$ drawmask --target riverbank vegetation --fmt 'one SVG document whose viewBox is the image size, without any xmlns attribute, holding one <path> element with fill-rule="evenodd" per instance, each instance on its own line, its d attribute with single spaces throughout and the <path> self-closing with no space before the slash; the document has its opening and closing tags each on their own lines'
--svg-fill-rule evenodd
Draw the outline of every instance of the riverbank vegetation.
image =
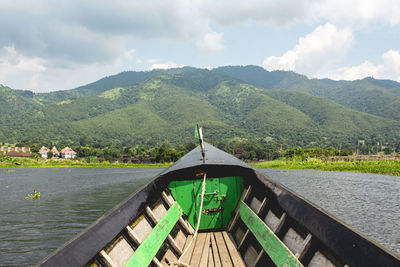
<svg viewBox="0 0 400 267">
<path fill-rule="evenodd" d="M 400 176 L 400 161 L 393 160 L 353 161 L 323 161 L 319 159 L 310 158 L 307 161 L 299 159 L 284 159 L 278 160 L 253 163 L 251 165 L 256 168 L 290 169 L 318 170 L 327 171 L 359 172 L 367 173 L 386 174 Z"/>
<path fill-rule="evenodd" d="M 299 169 L 334 171 L 343 171 L 388 174 L 400 176 L 400 160 L 359 160 L 354 156 L 348 156 L 355 152 L 347 150 L 340 150 L 329 147 L 325 149 L 321 148 L 311 148 L 303 149 L 298 147 L 284 150 L 281 146 L 274 146 L 270 144 L 259 142 L 253 142 L 246 140 L 236 140 L 229 143 L 224 143 L 216 144 L 216 146 L 230 153 L 243 160 L 248 161 L 254 168 Z M 110 146 L 103 148 L 99 148 L 88 146 L 73 147 L 78 154 L 76 160 L 67 160 L 55 159 L 45 160 L 35 153 L 32 158 L 23 158 L 0 156 L 0 167 L 46 167 L 50 168 L 67 167 L 111 167 L 122 168 L 145 167 L 167 167 L 177 160 L 197 145 L 194 143 L 174 148 L 167 144 L 155 148 L 151 147 L 128 147 L 123 148 Z"/>
<path fill-rule="evenodd" d="M 125 168 L 148 167 L 167 167 L 173 164 L 169 162 L 163 163 L 125 163 L 117 161 L 113 162 L 104 161 L 102 162 L 88 162 L 86 158 L 75 160 L 47 160 L 39 158 L 22 158 L 12 157 L 0 156 L 0 167 L 6 168 L 15 167 L 32 167 L 49 168 L 76 167 L 104 167 Z"/>
</svg>

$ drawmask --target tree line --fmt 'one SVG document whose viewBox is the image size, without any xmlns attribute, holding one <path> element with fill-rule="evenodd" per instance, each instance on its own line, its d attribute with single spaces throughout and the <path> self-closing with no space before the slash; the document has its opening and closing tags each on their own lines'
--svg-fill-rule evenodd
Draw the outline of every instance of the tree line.
<svg viewBox="0 0 400 267">
<path fill-rule="evenodd" d="M 346 156 L 354 153 L 361 154 L 391 154 L 400 152 L 400 142 L 390 145 L 385 145 L 374 143 L 360 142 L 356 145 L 354 144 L 340 145 L 338 148 L 330 147 L 323 148 L 319 147 L 310 147 L 306 148 L 298 147 L 290 147 L 265 139 L 256 139 L 252 140 L 244 139 L 234 139 L 229 141 L 214 142 L 210 139 L 209 143 L 233 155 L 242 160 L 249 161 L 273 160 L 281 158 L 299 159 L 329 157 L 330 156 Z M 147 162 L 161 163 L 168 162 L 174 162 L 197 146 L 198 142 L 193 142 L 178 146 L 174 146 L 166 142 L 159 146 L 151 144 L 132 146 L 123 146 L 119 144 L 107 143 L 93 143 L 88 140 L 81 140 L 80 145 L 71 145 L 70 147 L 77 153 L 77 158 L 82 159 L 92 163 L 101 161 L 105 161 L 138 162 L 136 163 Z M 51 147 L 55 145 L 58 147 L 70 146 L 68 144 L 62 144 L 25 143 L 18 143 L 17 146 L 30 146 L 32 152 L 38 152 L 41 146 Z"/>
</svg>

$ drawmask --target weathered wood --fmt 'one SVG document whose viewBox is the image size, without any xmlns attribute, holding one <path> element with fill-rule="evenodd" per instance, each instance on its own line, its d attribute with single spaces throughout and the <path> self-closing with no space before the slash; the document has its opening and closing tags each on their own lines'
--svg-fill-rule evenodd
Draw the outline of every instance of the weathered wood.
<svg viewBox="0 0 400 267">
<path fill-rule="evenodd" d="M 139 217 L 135 223 L 137 224 L 133 227 L 132 228 L 133 230 L 136 234 L 142 241 L 146 239 L 151 232 L 153 228 L 152 227 L 147 220 L 142 214 L 141 217 Z"/>
<path fill-rule="evenodd" d="M 303 246 L 304 242 L 304 238 L 292 228 L 289 228 L 286 232 L 283 238 L 281 238 L 282 242 L 291 250 L 293 254 L 297 255 L 301 250 Z"/>
<path fill-rule="evenodd" d="M 130 226 L 126 226 L 126 229 L 128 234 L 135 243 L 139 246 L 143 242 L 132 229 Z M 153 260 L 152 260 L 155 265 L 159 267 L 163 266 L 159 260 L 155 257 L 154 256 Z"/>
<path fill-rule="evenodd" d="M 300 261 L 302 261 L 304 257 L 311 245 L 312 241 L 312 235 L 310 234 L 308 234 L 303 243 L 303 245 L 301 249 L 297 255 L 296 255 Z"/>
<path fill-rule="evenodd" d="M 238 245 L 238 249 L 240 249 L 242 247 L 249 235 L 249 229 L 247 229 L 243 237 L 239 243 Z M 266 205 L 267 201 L 267 200 L 266 196 L 260 204 L 257 210 L 256 209 L 256 214 L 258 215 Z"/>
<path fill-rule="evenodd" d="M 237 248 L 234 243 L 230 235 L 225 231 L 223 231 L 222 234 L 224 238 L 225 242 L 231 257 L 233 264 L 235 267 L 237 266 L 241 267 L 242 266 L 244 267 L 245 265 L 242 258 L 239 253 Z"/>
<path fill-rule="evenodd" d="M 161 262 L 163 265 L 164 266 L 169 267 L 171 263 L 172 262 L 176 262 L 178 259 L 173 252 L 169 249 L 168 249 L 163 256 L 161 260 Z"/>
<path fill-rule="evenodd" d="M 172 237 L 169 233 L 167 237 L 167 238 L 169 242 L 176 252 L 180 255 L 182 254 L 182 250 L 181 249 L 174 239 Z M 153 211 L 147 206 L 145 210 L 146 212 L 154 223 L 157 224 L 160 220 L 161 219 L 157 218 L 157 215 L 153 213 Z"/>
<path fill-rule="evenodd" d="M 203 249 L 202 254 L 200 261 L 199 266 L 207 266 L 208 259 L 209 257 L 208 252 L 209 254 L 210 244 L 210 233 L 207 233 Z"/>
<path fill-rule="evenodd" d="M 278 234 L 281 230 L 286 221 L 286 213 L 283 213 L 276 227 L 273 231 L 276 233 L 274 234 Z"/>
<path fill-rule="evenodd" d="M 261 250 L 252 266 L 254 267 L 257 266 L 257 265 L 266 252 L 263 250 Z"/>
<path fill-rule="evenodd" d="M 187 239 L 186 235 L 184 233 L 181 229 L 179 229 L 175 237 L 174 238 L 174 239 L 178 245 L 181 250 L 183 251 L 184 246 Z"/>
<path fill-rule="evenodd" d="M 263 221 L 242 201 L 239 208 L 240 217 L 254 235 L 257 240 L 267 253 L 277 266 L 303 266 L 293 253 L 292 253 Z"/>
<path fill-rule="evenodd" d="M 268 201 L 267 197 L 264 197 L 263 201 L 262 201 L 261 205 L 256 213 L 260 216 L 260 215 L 266 206 Z"/>
<path fill-rule="evenodd" d="M 130 258 L 133 255 L 134 251 L 130 244 L 127 241 L 124 237 L 120 235 L 117 239 L 114 239 L 113 243 L 109 245 L 107 249 L 105 250 L 108 255 L 116 266 L 123 266 Z"/>
<path fill-rule="evenodd" d="M 234 217 L 228 225 L 227 230 L 229 233 L 233 229 L 239 217 L 238 211 L 239 205 L 240 202 L 243 201 L 245 202 L 249 196 L 251 192 L 252 188 L 250 184 L 249 187 L 245 190 L 244 190 L 240 199 L 237 206 L 236 205 L 235 211 L 235 215 Z"/>
<path fill-rule="evenodd" d="M 143 242 L 138 235 L 134 232 L 130 226 L 126 226 L 125 229 L 126 229 L 128 234 L 137 245 L 139 245 Z"/>
<path fill-rule="evenodd" d="M 212 247 L 211 245 L 211 241 L 212 233 L 210 235 L 210 244 L 208 254 L 208 267 L 212 267 L 216 266 L 214 264 L 214 259 Z"/>
<path fill-rule="evenodd" d="M 194 230 L 192 226 L 185 220 L 181 217 L 180 216 L 179 221 L 180 225 L 183 227 L 188 234 L 194 234 Z M 168 206 L 172 206 L 175 201 L 171 201 L 172 195 L 171 198 L 163 191 L 162 193 L 162 197 L 167 204 Z"/>
<path fill-rule="evenodd" d="M 181 262 L 188 264 L 190 264 L 191 259 L 192 257 L 193 251 L 196 245 L 196 242 L 197 240 L 193 240 L 191 245 L 190 247 L 184 256 L 182 257 Z M 190 236 L 186 242 L 184 250 L 186 248 L 190 242 L 190 241 L 193 237 L 194 236 Z M 198 234 L 196 238 L 197 239 L 198 239 Z"/>
<path fill-rule="evenodd" d="M 241 249 L 243 245 L 244 244 L 246 239 L 248 236 L 250 232 L 250 231 L 251 230 L 247 229 L 243 237 L 240 241 L 238 245 L 238 249 Z"/>
<path fill-rule="evenodd" d="M 192 254 L 192 259 L 191 257 L 190 265 L 194 267 L 199 266 L 201 257 L 203 252 L 204 245 L 206 240 L 206 235 L 205 233 L 203 234 L 198 234 L 197 238 L 196 243 L 194 246 L 195 249 L 194 250 Z"/>
<path fill-rule="evenodd" d="M 99 254 L 108 267 L 112 267 L 116 266 L 113 262 L 112 260 L 107 253 L 103 250 L 101 250 Z"/>
<path fill-rule="evenodd" d="M 150 263 L 176 223 L 183 212 L 178 203 L 174 203 L 168 211 L 166 215 L 159 221 L 150 234 L 143 242 L 138 248 L 133 255 L 126 265 L 127 267 L 140 266 L 146 266 Z"/>
<path fill-rule="evenodd" d="M 215 267 L 221 267 L 221 261 L 218 248 L 216 242 L 215 237 L 215 233 L 212 233 L 211 238 L 211 242 L 213 254 Z"/>
<path fill-rule="evenodd" d="M 230 257 L 229 252 L 227 248 L 221 232 L 215 232 L 214 234 L 216 239 L 216 243 L 218 247 L 219 253 L 221 260 L 222 266 L 233 266 Z"/>
</svg>

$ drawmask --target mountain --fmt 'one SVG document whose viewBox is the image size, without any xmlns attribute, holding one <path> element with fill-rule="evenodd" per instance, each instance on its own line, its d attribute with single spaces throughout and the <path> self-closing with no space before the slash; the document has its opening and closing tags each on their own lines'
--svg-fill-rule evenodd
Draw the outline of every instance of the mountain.
<svg viewBox="0 0 400 267">
<path fill-rule="evenodd" d="M 312 95 L 324 97 L 332 100 L 337 103 L 346 107 L 370 114 L 400 121 L 400 83 L 388 80 L 378 80 L 371 78 L 366 78 L 362 80 L 350 81 L 335 81 L 327 79 L 308 79 L 306 76 L 297 74 L 293 72 L 277 71 L 269 72 L 262 68 L 257 66 L 228 66 L 216 69 L 216 71 L 240 80 L 252 85 L 269 89 L 294 90 L 308 93 Z"/>
<path fill-rule="evenodd" d="M 110 142 L 123 145 L 145 144 L 156 145 L 167 141 L 172 144 L 181 144 L 193 142 L 193 129 L 196 122 L 202 125 L 209 140 L 215 142 L 242 139 L 256 139 L 279 144 L 306 146 L 315 145 L 326 146 L 344 144 L 357 144 L 358 140 L 368 140 L 372 142 L 395 142 L 400 136 L 399 84 L 392 81 L 383 81 L 370 78 L 353 82 L 309 79 L 305 76 L 290 72 L 279 71 L 269 72 L 257 66 L 229 66 L 210 70 L 187 67 L 178 69 L 164 70 L 156 70 L 145 72 L 125 72 L 104 78 L 90 84 L 70 90 L 36 94 L 29 91 L 14 90 L 7 87 L 0 87 L 0 142 L 19 142 L 30 141 L 75 144 L 83 137 L 87 137 L 94 142 L 106 144 Z"/>
</svg>

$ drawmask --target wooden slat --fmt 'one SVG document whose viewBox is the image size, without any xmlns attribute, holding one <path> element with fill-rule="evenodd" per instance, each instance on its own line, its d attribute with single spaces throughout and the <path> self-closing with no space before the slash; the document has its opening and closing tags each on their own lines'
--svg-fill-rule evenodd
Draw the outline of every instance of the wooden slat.
<svg viewBox="0 0 400 267">
<path fill-rule="evenodd" d="M 188 250 L 181 260 L 181 262 L 188 264 L 190 264 L 191 259 L 192 257 L 193 251 L 195 247 L 196 243 L 197 240 L 193 240 L 193 241 L 190 248 Z M 189 241 L 189 237 L 188 240 L 185 245 L 185 250 L 187 245 L 188 247 L 188 245 L 193 237 L 192 235 Z M 198 239 L 198 236 L 195 238 Z"/>
<path fill-rule="evenodd" d="M 274 234 L 278 234 L 281 230 L 282 229 L 284 224 L 286 220 L 286 213 L 283 213 L 276 227 L 273 231 L 276 233 Z"/>
<path fill-rule="evenodd" d="M 304 257 L 311 245 L 312 239 L 312 235 L 310 234 L 308 234 L 303 243 L 303 245 L 298 254 L 299 255 L 296 255 L 300 261 L 302 261 Z"/>
<path fill-rule="evenodd" d="M 139 245 L 143 242 L 138 235 L 134 232 L 130 226 L 126 226 L 126 231 L 127 229 L 128 234 L 137 245 Z"/>
<path fill-rule="evenodd" d="M 297 258 L 261 219 L 248 207 L 246 203 L 242 202 L 241 201 L 239 210 L 240 216 L 242 220 L 254 235 L 257 240 L 277 266 L 303 266 Z"/>
<path fill-rule="evenodd" d="M 179 221 L 180 225 L 184 228 L 186 232 L 190 234 L 194 234 L 194 230 L 192 226 L 186 221 L 181 217 L 180 216 Z M 168 206 L 172 206 L 174 202 L 171 200 L 165 192 L 164 190 L 162 193 L 162 197 L 167 204 Z"/>
<path fill-rule="evenodd" d="M 245 202 L 249 196 L 252 188 L 250 184 L 249 187 L 245 190 L 244 190 L 240 199 L 235 209 L 235 215 L 234 217 L 228 225 L 227 230 L 228 232 L 232 231 L 232 230 L 236 223 L 239 217 L 238 211 L 239 205 L 240 202 L 243 201 Z"/>
<path fill-rule="evenodd" d="M 153 229 L 149 236 L 145 239 L 135 252 L 131 258 L 125 266 L 129 267 L 132 266 L 146 266 L 150 263 L 165 240 L 183 212 L 178 203 L 174 203 L 174 205 L 169 209 L 167 213 L 159 222 Z"/>
<path fill-rule="evenodd" d="M 263 201 L 262 201 L 261 205 L 258 210 L 257 213 L 257 215 L 260 215 L 265 207 L 266 207 L 267 201 L 267 197 L 264 197 Z"/>
<path fill-rule="evenodd" d="M 135 243 L 139 246 L 143 242 L 132 229 L 129 225 L 125 227 L 127 228 L 126 229 L 128 234 Z M 163 266 L 159 260 L 155 257 L 154 257 L 152 261 L 156 266 L 161 267 Z"/>
<path fill-rule="evenodd" d="M 101 250 L 99 254 L 102 258 L 108 267 L 112 267 L 116 266 L 113 262 L 112 260 L 107 253 L 103 250 Z"/>
<path fill-rule="evenodd" d="M 248 229 L 247 229 L 241 241 L 239 242 L 238 246 L 239 250 L 243 245 L 244 244 L 246 239 L 249 235 L 250 230 Z M 256 213 L 258 216 L 266 205 L 267 201 L 267 199 L 265 196 L 262 202 L 256 212 Z"/>
<path fill-rule="evenodd" d="M 253 265 L 252 265 L 253 267 L 257 266 L 258 263 L 264 255 L 265 253 L 265 251 L 263 250 L 261 250 L 256 259 Z"/>
<path fill-rule="evenodd" d="M 193 237 L 193 235 L 189 235 L 186 240 L 184 246 L 184 251 L 188 245 L 190 242 L 190 241 Z"/>
<path fill-rule="evenodd" d="M 211 241 L 212 233 L 210 233 L 210 243 L 208 255 L 208 267 L 213 267 L 215 266 L 214 263 L 213 251 L 212 250 Z"/>
<path fill-rule="evenodd" d="M 136 234 L 142 241 L 146 239 L 147 237 L 151 232 L 153 228 L 144 216 L 145 215 L 141 215 L 137 220 L 132 228 L 133 230 Z"/>
<path fill-rule="evenodd" d="M 219 253 L 221 260 L 222 266 L 233 266 L 232 263 L 229 253 L 222 235 L 221 232 L 216 232 L 214 233 L 216 240 L 216 242 L 218 247 Z"/>
<path fill-rule="evenodd" d="M 200 261 L 199 266 L 207 266 L 208 259 L 209 257 L 208 255 L 210 247 L 210 233 L 208 233 L 207 232 L 202 254 Z"/>
<path fill-rule="evenodd" d="M 167 237 L 167 238 L 169 242 L 176 252 L 180 255 L 182 254 L 182 250 L 181 249 L 174 239 L 172 237 L 169 233 Z M 149 207 L 147 206 L 145 210 L 146 210 L 146 212 L 154 223 L 156 224 L 160 221 L 159 220 L 157 217 Z"/>
<path fill-rule="evenodd" d="M 215 237 L 215 233 L 212 233 L 211 236 L 211 242 L 213 254 L 214 261 L 215 267 L 220 267 L 222 266 L 221 263 L 219 252 L 216 242 Z"/>
<path fill-rule="evenodd" d="M 227 247 L 234 265 L 235 267 L 237 266 L 241 267 L 242 266 L 244 267 L 245 265 L 242 258 L 238 252 L 238 250 L 230 236 L 225 230 L 222 234 L 223 236 Z"/>
<path fill-rule="evenodd" d="M 206 235 L 205 233 L 203 234 L 198 234 L 195 246 L 191 245 L 195 248 L 192 254 L 192 257 L 190 262 L 190 266 L 194 267 L 199 266 L 201 257 L 203 252 L 204 245 L 206 240 Z"/>
<path fill-rule="evenodd" d="M 249 235 L 250 231 L 251 230 L 247 229 L 243 237 L 239 243 L 238 246 L 239 249 L 241 249 L 243 245 L 244 244 L 246 239 Z"/>
</svg>

